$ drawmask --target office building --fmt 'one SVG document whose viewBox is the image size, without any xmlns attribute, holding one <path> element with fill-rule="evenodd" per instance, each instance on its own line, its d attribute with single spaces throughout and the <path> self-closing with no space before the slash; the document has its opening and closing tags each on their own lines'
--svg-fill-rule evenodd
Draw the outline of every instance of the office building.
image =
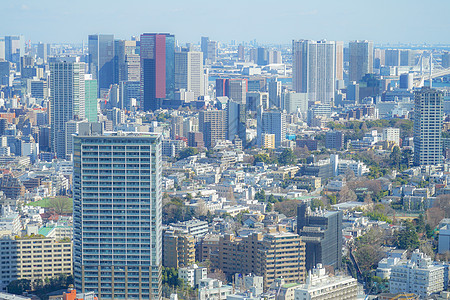
<svg viewBox="0 0 450 300">
<path fill-rule="evenodd" d="M 325 140 L 325 148 L 330 149 L 343 150 L 344 146 L 344 133 L 341 131 L 329 131 L 326 133 Z"/>
<path fill-rule="evenodd" d="M 246 110 L 252 111 L 255 112 L 257 111 L 258 107 L 262 107 L 264 109 L 268 109 L 269 107 L 269 94 L 266 92 L 248 92 L 246 95 Z"/>
<path fill-rule="evenodd" d="M 387 49 L 384 51 L 385 55 L 385 66 L 400 66 L 400 50 L 396 49 Z"/>
<path fill-rule="evenodd" d="M 414 165 L 434 165 L 442 163 L 442 137 L 441 135 L 443 119 L 443 93 L 434 89 L 424 87 L 420 90 L 415 92 L 414 121 Z"/>
<path fill-rule="evenodd" d="M 281 93 L 282 85 L 280 81 L 279 81 L 274 80 L 269 82 L 268 91 L 269 89 L 269 108 L 270 108 L 274 107 L 278 109 L 281 108 Z"/>
<path fill-rule="evenodd" d="M 322 103 L 333 103 L 335 91 L 336 73 L 336 49 L 334 41 L 316 41 L 304 40 L 296 41 L 294 40 L 292 44 L 293 62 L 293 89 L 299 93 L 308 93 L 309 101 L 315 102 L 318 101 Z"/>
<path fill-rule="evenodd" d="M 202 148 L 205 146 L 204 142 L 203 133 L 201 132 L 188 132 L 188 147 L 201 148 Z"/>
<path fill-rule="evenodd" d="M 175 39 L 174 35 L 167 34 L 145 33 L 141 35 L 140 44 L 140 64 L 141 104 L 141 109 L 145 111 L 154 110 L 160 108 L 164 99 L 169 99 L 173 98 L 175 86 Z"/>
<path fill-rule="evenodd" d="M 248 87 L 248 79 L 216 79 L 216 97 L 226 96 L 230 99 L 238 103 L 245 104 L 247 95 Z"/>
<path fill-rule="evenodd" d="M 257 144 L 260 148 L 262 145 L 262 138 L 263 134 L 275 134 L 275 146 L 276 148 L 280 147 L 282 142 L 286 139 L 286 116 L 284 112 L 280 111 L 265 111 L 260 107 L 257 112 Z"/>
<path fill-rule="evenodd" d="M 440 254 L 444 254 L 449 251 L 450 251 L 450 219 L 444 219 L 440 222 L 439 227 L 439 238 L 438 243 L 439 241 L 438 248 L 438 253 Z"/>
<path fill-rule="evenodd" d="M 402 90 L 403 89 L 411 90 L 413 87 L 414 74 L 412 73 L 404 73 L 406 74 L 401 74 L 399 80 L 399 86 Z"/>
<path fill-rule="evenodd" d="M 109 90 L 110 85 L 114 83 L 114 35 L 108 34 L 97 34 L 95 35 L 89 35 L 88 40 L 89 62 L 89 72 L 98 83 L 98 96 L 101 96 Z"/>
<path fill-rule="evenodd" d="M 243 45 L 239 45 L 238 48 L 238 60 L 241 61 L 245 61 L 245 47 Z"/>
<path fill-rule="evenodd" d="M 50 49 L 50 45 L 45 43 L 39 42 L 37 46 L 37 57 L 42 59 L 44 63 L 47 62 L 48 55 L 50 55 L 49 51 Z"/>
<path fill-rule="evenodd" d="M 162 230 L 161 163 L 161 136 L 153 134 L 114 134 L 107 136 L 75 136 L 74 141 L 74 207 L 73 211 L 74 225 L 74 279 L 75 287 L 83 292 L 94 291 L 100 299 L 161 299 Z"/>
<path fill-rule="evenodd" d="M 214 147 L 218 141 L 226 140 L 227 130 L 227 111 L 223 110 L 210 110 L 206 111 L 201 111 L 199 115 L 199 131 L 203 133 L 205 147 Z"/>
<path fill-rule="evenodd" d="M 72 241 L 57 240 L 54 238 L 21 238 L 9 236 L 3 236 L 0 240 L 2 246 L 0 252 L 3 259 L 0 268 L 0 290 L 5 291 L 7 286 L 11 281 L 25 279 L 29 280 L 34 283 L 44 280 L 46 278 L 52 278 L 63 274 L 72 275 Z"/>
<path fill-rule="evenodd" d="M 2 37 L 0 37 L 0 60 L 5 60 L 5 39 Z"/>
<path fill-rule="evenodd" d="M 204 87 L 205 79 L 204 81 L 203 58 L 203 53 L 191 51 L 187 48 L 183 48 L 180 52 L 175 52 L 175 89 L 185 89 L 186 91 L 190 91 L 194 93 L 194 99 L 197 100 L 199 96 L 204 96 Z"/>
<path fill-rule="evenodd" d="M 234 141 L 237 137 L 241 140 L 244 147 L 246 143 L 246 108 L 245 104 L 239 103 L 230 99 L 227 104 L 227 140 Z"/>
<path fill-rule="evenodd" d="M 349 80 L 352 81 L 359 82 L 365 74 L 373 73 L 373 42 L 365 40 L 361 41 L 356 40 L 349 43 L 349 53 L 350 57 L 349 64 Z"/>
<path fill-rule="evenodd" d="M 320 263 L 309 273 L 305 283 L 294 289 L 294 300 L 314 300 L 329 299 L 352 300 L 357 300 L 357 280 L 349 276 L 339 275 L 330 277 Z"/>
<path fill-rule="evenodd" d="M 85 64 L 80 62 L 68 60 L 54 61 L 50 62 L 50 92 L 51 138 L 52 152 L 56 153 L 58 158 L 65 158 L 66 154 L 65 139 L 66 135 L 65 130 L 65 123 L 73 119 L 83 119 L 85 116 Z"/>
<path fill-rule="evenodd" d="M 140 99 L 141 94 L 140 91 L 140 81 L 125 81 L 120 83 L 120 88 L 119 92 L 120 94 L 120 102 L 118 107 L 121 109 L 132 110 L 137 104 Z"/>
<path fill-rule="evenodd" d="M 413 293 L 417 295 L 422 299 L 427 299 L 431 294 L 440 292 L 446 289 L 448 285 L 448 266 L 433 263 L 430 258 L 416 249 L 412 254 L 411 259 L 397 264 L 392 267 L 389 282 L 390 293 L 396 294 L 399 293 Z"/>
<path fill-rule="evenodd" d="M 92 79 L 92 75 L 90 74 L 85 74 L 85 118 L 90 122 L 97 122 L 98 109 L 97 92 L 98 88 L 97 84 L 97 80 Z"/>
<path fill-rule="evenodd" d="M 282 94 L 282 103 L 283 103 L 282 107 L 288 114 L 300 112 L 302 113 L 303 118 L 305 118 L 307 114 L 308 108 L 308 94 L 306 93 L 297 93 L 292 91 L 288 91 Z"/>
<path fill-rule="evenodd" d="M 185 231 L 171 228 L 169 228 L 164 231 L 163 236 L 162 266 L 166 267 L 173 268 L 177 269 L 182 267 L 186 267 L 190 266 L 195 263 L 195 237 Z"/>
<path fill-rule="evenodd" d="M 209 37 L 202 37 L 201 40 L 201 50 L 203 54 L 203 59 L 205 64 L 211 64 L 215 63 L 217 59 L 218 47 L 218 43 L 215 41 L 210 40 Z"/>
<path fill-rule="evenodd" d="M 400 66 L 414 66 L 415 64 L 415 54 L 413 50 L 409 49 L 403 49 L 405 50 L 400 50 Z"/>
<path fill-rule="evenodd" d="M 22 36 L 5 36 L 4 40 L 5 58 L 7 61 L 12 62 L 18 64 L 20 64 L 21 59 L 19 59 L 25 55 L 25 46 L 24 37 Z"/>
<path fill-rule="evenodd" d="M 302 241 L 306 243 L 306 270 L 312 270 L 317 264 L 321 264 L 325 266 L 331 266 L 336 269 L 340 269 L 342 258 L 342 211 L 311 211 L 307 203 L 300 203 L 297 209 L 297 230 L 302 239 Z"/>
</svg>

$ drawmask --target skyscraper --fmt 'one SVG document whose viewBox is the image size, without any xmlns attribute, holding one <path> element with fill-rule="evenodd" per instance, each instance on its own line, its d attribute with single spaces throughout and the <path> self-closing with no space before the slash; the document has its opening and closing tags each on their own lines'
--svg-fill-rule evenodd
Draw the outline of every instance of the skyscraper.
<svg viewBox="0 0 450 300">
<path fill-rule="evenodd" d="M 65 123 L 73 119 L 83 119 L 85 116 L 85 63 L 71 60 L 50 61 L 50 102 L 51 124 L 51 139 L 52 151 L 55 152 L 58 158 L 65 158 L 66 154 L 65 139 L 66 135 L 65 133 L 66 127 Z"/>
<path fill-rule="evenodd" d="M 262 107 L 259 107 L 257 111 L 257 144 L 260 148 L 262 145 L 262 140 L 263 134 L 275 134 L 275 147 L 280 147 L 282 142 L 286 139 L 286 115 L 281 111 L 276 110 L 270 111 L 263 111 Z"/>
<path fill-rule="evenodd" d="M 231 99 L 239 103 L 246 103 L 246 96 L 248 89 L 248 80 L 239 78 L 231 79 L 224 79 L 220 78 L 216 80 L 216 97 L 226 96 Z"/>
<path fill-rule="evenodd" d="M 73 211 L 74 223 L 74 279 L 75 287 L 83 292 L 94 291 L 101 300 L 110 299 L 161 299 L 162 232 L 161 167 L 161 139 L 160 135 L 144 134 L 117 135 L 106 136 L 78 136 L 74 138 L 74 207 Z"/>
<path fill-rule="evenodd" d="M 98 95 L 101 95 L 102 91 L 107 91 L 114 82 L 114 35 L 104 34 L 100 34 L 96 35 L 89 35 L 88 40 L 89 62 L 89 73 L 93 75 L 93 79 L 96 79 L 98 84 Z"/>
<path fill-rule="evenodd" d="M 434 165 L 442 163 L 442 136 L 441 136 L 443 120 L 443 92 L 427 87 L 423 87 L 420 91 L 415 92 L 414 125 L 414 164 L 418 166 L 421 165 Z"/>
<path fill-rule="evenodd" d="M 194 93 L 194 97 L 196 100 L 200 96 L 204 96 L 204 82 L 203 59 L 203 53 L 191 51 L 187 48 L 183 48 L 180 52 L 175 52 L 175 89 L 184 89 L 187 91 L 191 91 Z"/>
<path fill-rule="evenodd" d="M 227 139 L 233 142 L 237 136 L 242 142 L 244 147 L 246 142 L 246 105 L 229 99 L 227 106 Z"/>
<path fill-rule="evenodd" d="M 373 42 L 365 40 L 361 41 L 356 40 L 349 43 L 350 60 L 349 61 L 349 80 L 359 82 L 365 74 L 373 73 Z"/>
<path fill-rule="evenodd" d="M 97 91 L 97 81 L 93 79 L 92 78 L 92 74 L 85 74 L 85 118 L 90 122 L 96 122 L 98 121 L 97 116 L 98 112 Z"/>
<path fill-rule="evenodd" d="M 41 41 L 37 46 L 37 56 L 43 60 L 45 62 L 47 62 L 47 57 L 50 53 L 49 52 L 49 45 L 45 43 L 41 43 Z"/>
<path fill-rule="evenodd" d="M 5 60 L 15 63 L 20 63 L 20 57 L 21 57 L 25 54 L 25 50 L 24 37 L 22 36 L 5 36 L 4 40 L 5 48 Z"/>
<path fill-rule="evenodd" d="M 293 61 L 293 87 L 296 92 L 304 93 L 308 93 L 309 100 L 313 102 L 319 101 L 322 103 L 332 103 L 334 99 L 336 75 L 336 50 L 334 41 L 316 41 L 304 40 L 296 41 L 294 40 L 292 45 Z"/>
<path fill-rule="evenodd" d="M 298 233 L 301 237 L 302 241 L 306 243 L 306 269 L 309 270 L 313 269 L 318 263 L 325 265 L 332 266 L 337 269 L 340 268 L 342 259 L 342 211 L 319 211 L 317 212 L 311 211 L 307 203 L 301 203 L 297 209 L 297 229 Z"/>
<path fill-rule="evenodd" d="M 201 40 L 201 50 L 203 53 L 203 59 L 205 64 L 210 64 L 215 62 L 217 58 L 218 45 L 216 41 L 213 41 L 208 38 L 210 37 L 202 37 Z"/>
<path fill-rule="evenodd" d="M 272 107 L 281 108 L 281 90 L 282 86 L 281 81 L 273 80 L 271 81 L 270 81 L 268 85 L 269 95 L 269 107 Z"/>
<path fill-rule="evenodd" d="M 146 33 L 141 35 L 140 44 L 140 66 L 141 70 L 140 74 L 141 90 L 141 109 L 146 111 L 159 109 L 164 99 L 173 97 L 173 93 L 175 88 L 175 36 L 168 34 L 164 34 Z"/>
</svg>

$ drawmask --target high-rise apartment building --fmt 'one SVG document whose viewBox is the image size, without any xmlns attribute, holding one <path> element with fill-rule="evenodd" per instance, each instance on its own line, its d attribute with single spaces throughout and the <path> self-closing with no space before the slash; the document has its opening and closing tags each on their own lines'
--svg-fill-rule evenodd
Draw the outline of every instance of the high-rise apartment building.
<svg viewBox="0 0 450 300">
<path fill-rule="evenodd" d="M 335 48 L 336 61 L 335 65 L 336 75 L 336 80 L 343 80 L 344 62 L 344 42 L 342 41 L 335 41 Z"/>
<path fill-rule="evenodd" d="M 286 139 L 286 115 L 284 112 L 276 110 L 270 111 L 263 111 L 262 107 L 259 107 L 257 113 L 257 145 L 261 148 L 263 140 L 262 141 L 263 134 L 275 134 L 275 147 L 280 147 L 282 142 Z"/>
<path fill-rule="evenodd" d="M 373 73 L 373 42 L 365 40 L 361 41 L 356 40 L 349 43 L 349 53 L 350 57 L 349 64 L 349 80 L 359 82 L 365 74 Z"/>
<path fill-rule="evenodd" d="M 140 62 L 141 102 L 141 109 L 146 111 L 151 110 L 155 110 L 161 107 L 163 100 L 167 98 L 172 99 L 175 87 L 175 39 L 174 35 L 167 34 L 145 33 L 141 35 L 140 44 Z"/>
<path fill-rule="evenodd" d="M 203 58 L 203 53 L 191 51 L 187 48 L 183 48 L 180 52 L 175 52 L 175 89 L 185 89 L 186 91 L 190 91 L 194 93 L 194 97 L 196 100 L 200 96 L 204 96 L 204 87 L 205 79 L 204 81 Z"/>
<path fill-rule="evenodd" d="M 315 102 L 318 101 L 322 103 L 333 103 L 334 99 L 336 76 L 336 46 L 334 41 L 318 41 L 304 40 L 296 41 L 294 40 L 292 45 L 293 63 L 293 89 L 297 92 L 304 93 L 308 93 L 309 101 Z"/>
<path fill-rule="evenodd" d="M 326 266 L 332 266 L 337 269 L 340 268 L 342 259 L 342 211 L 324 211 L 312 212 L 307 203 L 303 203 L 298 206 L 297 213 L 297 230 L 302 239 L 302 241 L 306 243 L 306 269 L 310 270 L 319 264 Z"/>
<path fill-rule="evenodd" d="M 209 110 L 205 111 L 201 111 L 199 115 L 199 131 L 203 133 L 204 143 L 204 147 L 214 147 L 218 141 L 222 140 L 226 140 L 227 130 L 227 111 L 223 110 Z"/>
<path fill-rule="evenodd" d="M 414 123 L 414 165 L 434 165 L 442 163 L 442 136 L 441 136 L 443 120 L 443 92 L 428 87 L 424 87 L 420 90 L 415 92 Z"/>
<path fill-rule="evenodd" d="M 65 139 L 66 135 L 65 130 L 66 126 L 65 123 L 73 119 L 83 119 L 85 115 L 85 63 L 79 62 L 75 60 L 55 60 L 50 63 L 50 100 L 51 140 L 52 150 L 58 158 L 65 158 L 66 154 Z"/>
<path fill-rule="evenodd" d="M 74 203 L 73 213 L 74 223 L 74 281 L 76 289 L 83 292 L 94 291 L 101 300 L 110 299 L 161 299 L 162 232 L 161 161 L 161 136 L 152 134 L 114 134 L 107 136 L 75 136 L 74 141 L 74 175 L 73 179 Z"/>
<path fill-rule="evenodd" d="M 344 147 L 344 133 L 341 131 L 329 131 L 326 133 L 325 142 L 325 148 L 330 149 L 342 150 Z"/>
<path fill-rule="evenodd" d="M 110 34 L 97 34 L 95 35 L 89 35 L 88 40 L 89 62 L 89 73 L 93 75 L 93 79 L 97 80 L 98 84 L 98 96 L 109 89 L 110 85 L 114 83 L 114 59 L 115 55 L 114 50 L 114 35 Z"/>
</svg>

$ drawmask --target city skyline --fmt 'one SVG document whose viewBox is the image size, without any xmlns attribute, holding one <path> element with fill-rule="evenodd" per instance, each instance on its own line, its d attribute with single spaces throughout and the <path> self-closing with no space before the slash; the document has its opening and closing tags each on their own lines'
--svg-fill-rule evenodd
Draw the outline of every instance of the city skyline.
<svg viewBox="0 0 450 300">
<path fill-rule="evenodd" d="M 173 32 L 181 42 L 199 42 L 202 35 L 220 41 L 250 41 L 255 39 L 261 43 L 280 43 L 287 44 L 293 39 L 320 39 L 349 41 L 359 39 L 372 40 L 376 43 L 439 43 L 450 44 L 450 39 L 444 40 L 440 33 L 450 28 L 450 21 L 446 21 L 444 14 L 450 4 L 435 0 L 422 7 L 418 1 L 397 1 L 393 3 L 383 0 L 372 6 L 352 0 L 347 0 L 337 3 L 327 0 L 322 3 L 285 1 L 279 4 L 278 8 L 267 13 L 267 9 L 272 4 L 268 1 L 261 1 L 257 7 L 250 2 L 244 3 L 232 0 L 225 7 L 209 3 L 207 8 L 202 1 L 183 2 L 178 0 L 161 3 L 147 3 L 140 1 L 127 3 L 127 7 L 106 5 L 105 1 L 88 2 L 83 0 L 76 7 L 53 0 L 47 0 L 39 2 L 24 1 L 17 3 L 10 3 L 3 6 L 4 20 L 3 29 L 5 34 L 12 35 L 24 34 L 27 40 L 47 42 L 61 41 L 70 43 L 87 42 L 87 35 L 95 33 L 115 34 L 116 38 L 128 38 L 132 35 L 138 35 L 143 32 Z M 242 30 L 248 24 L 259 30 Z M 417 26 L 418 17 L 424 26 Z M 121 18 L 125 22 L 110 22 Z"/>
</svg>

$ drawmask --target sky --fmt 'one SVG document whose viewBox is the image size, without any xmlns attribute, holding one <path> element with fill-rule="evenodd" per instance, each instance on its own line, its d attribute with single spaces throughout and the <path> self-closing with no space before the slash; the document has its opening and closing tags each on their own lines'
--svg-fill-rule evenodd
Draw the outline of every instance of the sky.
<svg viewBox="0 0 450 300">
<path fill-rule="evenodd" d="M 446 0 L 324 0 L 220 0 L 120 0 L 0 0 L 0 36 L 21 34 L 33 42 L 60 43 L 80 43 L 87 40 L 88 35 L 97 33 L 114 34 L 116 38 L 123 39 L 146 32 L 168 32 L 174 34 L 180 43 L 199 43 L 201 36 L 208 36 L 213 40 L 228 42 L 232 40 L 238 42 L 256 40 L 262 44 L 290 44 L 292 39 L 335 40 L 349 41 L 359 39 L 373 40 L 375 44 L 423 43 L 432 44 L 450 44 L 450 19 L 448 15 L 450 1 Z"/>
</svg>

